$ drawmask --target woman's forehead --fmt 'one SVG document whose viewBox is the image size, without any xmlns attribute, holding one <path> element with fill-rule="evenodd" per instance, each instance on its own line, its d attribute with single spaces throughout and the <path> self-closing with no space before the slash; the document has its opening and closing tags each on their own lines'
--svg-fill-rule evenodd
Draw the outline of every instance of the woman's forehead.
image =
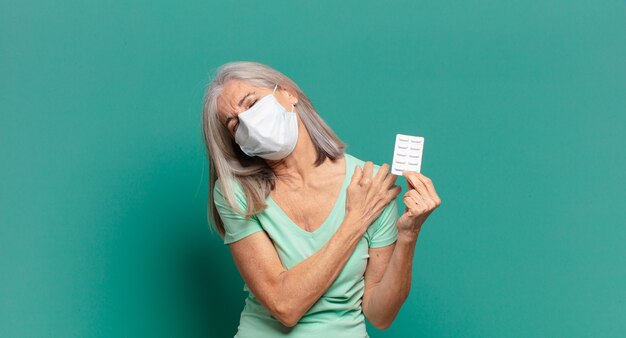
<svg viewBox="0 0 626 338">
<path fill-rule="evenodd" d="M 246 96 L 247 93 L 256 92 L 258 88 L 245 81 L 237 80 L 232 80 L 225 83 L 217 101 L 219 112 L 225 116 L 233 113 L 238 111 L 240 102 L 242 98 Z"/>
</svg>

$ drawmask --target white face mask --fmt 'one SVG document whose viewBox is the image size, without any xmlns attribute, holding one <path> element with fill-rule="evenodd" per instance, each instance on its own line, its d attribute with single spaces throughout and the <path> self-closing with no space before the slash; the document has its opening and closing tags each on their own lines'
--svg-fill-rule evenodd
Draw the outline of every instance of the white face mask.
<svg viewBox="0 0 626 338">
<path fill-rule="evenodd" d="M 240 145 L 243 152 L 249 156 L 257 156 L 271 160 L 278 160 L 284 158 L 292 152 L 297 142 L 298 134 L 298 123 L 296 115 L 292 107 L 292 112 L 287 112 L 282 105 L 278 102 L 273 94 L 276 90 L 277 84 L 273 93 L 266 96 L 261 99 L 249 109 L 243 112 L 238 115 L 239 124 L 235 133 L 235 142 Z"/>
</svg>

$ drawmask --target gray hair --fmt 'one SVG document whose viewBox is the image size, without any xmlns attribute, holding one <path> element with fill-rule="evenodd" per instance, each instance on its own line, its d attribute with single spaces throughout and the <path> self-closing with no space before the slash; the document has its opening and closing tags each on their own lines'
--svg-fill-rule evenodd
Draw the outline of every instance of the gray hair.
<svg viewBox="0 0 626 338">
<path fill-rule="evenodd" d="M 203 99 L 202 122 L 202 131 L 209 158 L 209 193 L 207 213 L 209 221 L 213 220 L 216 230 L 223 239 L 225 231 L 223 223 L 214 203 L 213 191 L 217 180 L 220 179 L 222 191 L 225 199 L 235 212 L 241 213 L 246 219 L 268 207 L 265 201 L 270 192 L 274 189 L 276 176 L 265 160 L 257 156 L 250 157 L 243 152 L 228 130 L 219 120 L 217 101 L 225 83 L 231 80 L 242 80 L 259 87 L 273 88 L 277 83 L 279 87 L 291 88 L 298 96 L 297 112 L 315 147 L 317 155 L 314 165 L 319 166 L 328 158 L 335 160 L 341 157 L 347 146 L 336 135 L 319 115 L 308 98 L 292 80 L 281 72 L 261 63 L 246 61 L 238 61 L 224 64 L 217 69 L 214 78 L 208 85 Z M 232 182 L 234 178 L 240 182 L 248 202 L 246 211 L 241 210 L 235 202 Z"/>
</svg>

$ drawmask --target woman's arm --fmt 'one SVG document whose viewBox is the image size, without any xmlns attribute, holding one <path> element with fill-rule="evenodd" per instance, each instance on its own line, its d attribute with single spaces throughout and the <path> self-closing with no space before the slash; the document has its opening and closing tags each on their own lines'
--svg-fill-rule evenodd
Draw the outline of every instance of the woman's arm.
<svg viewBox="0 0 626 338">
<path fill-rule="evenodd" d="M 370 257 L 365 274 L 365 289 L 363 297 L 363 312 L 368 321 L 377 328 L 383 330 L 391 325 L 409 294 L 411 286 L 412 268 L 415 247 L 418 234 L 406 235 L 399 232 L 398 239 L 394 244 L 380 248 L 373 248 L 369 250 Z"/>
<path fill-rule="evenodd" d="M 289 269 L 284 268 L 271 240 L 264 231 L 259 231 L 240 240 L 229 244 L 236 264 L 243 278 L 251 291 L 275 317 L 286 326 L 294 326 L 309 309 L 326 291 L 338 276 L 342 270 L 369 226 L 381 213 L 385 206 L 401 192 L 400 186 L 394 186 L 396 176 L 389 173 L 389 164 L 382 164 L 372 178 L 373 162 L 367 161 L 363 168 L 356 166 L 346 193 L 346 216 L 329 241 L 316 253 Z"/>
<path fill-rule="evenodd" d="M 251 291 L 272 314 L 278 320 L 285 326 L 294 326 L 309 309 L 326 291 L 338 276 L 354 251 L 359 241 L 364 234 L 366 227 L 360 225 L 359 220 L 353 220 L 346 218 L 335 233 L 322 249 L 288 270 L 284 268 L 270 238 L 263 231 L 257 232 L 229 245 L 236 265 L 243 278 Z"/>
<path fill-rule="evenodd" d="M 365 279 L 366 284 L 363 299 L 363 308 L 364 314 L 372 324 L 379 328 L 384 329 L 390 326 L 408 295 L 410 290 L 414 250 L 419 233 L 423 224 L 433 211 L 440 206 L 441 201 L 435 190 L 432 180 L 420 173 L 404 171 L 403 175 L 407 180 L 409 191 L 404 194 L 403 200 L 406 206 L 405 211 L 397 221 L 398 233 L 398 238 L 390 260 L 388 258 L 390 250 L 374 252 L 371 270 L 368 262 Z"/>
</svg>

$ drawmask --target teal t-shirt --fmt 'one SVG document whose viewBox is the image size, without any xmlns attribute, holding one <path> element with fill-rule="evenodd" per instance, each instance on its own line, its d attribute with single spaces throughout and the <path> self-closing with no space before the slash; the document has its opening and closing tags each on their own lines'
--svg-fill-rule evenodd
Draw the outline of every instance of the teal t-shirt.
<svg viewBox="0 0 626 338">
<path fill-rule="evenodd" d="M 377 219 L 371 224 L 339 275 L 327 290 L 294 327 L 287 327 L 281 324 L 258 300 L 245 283 L 243 290 L 248 292 L 237 333 L 235 338 L 316 337 L 330 337 L 363 338 L 368 337 L 361 305 L 364 288 L 364 276 L 369 256 L 367 249 L 387 246 L 395 242 L 398 234 L 396 225 L 398 217 L 397 204 L 395 198 L 385 208 Z M 269 195 L 266 201 L 269 206 L 263 211 L 247 219 L 232 210 L 222 194 L 219 179 L 215 182 L 214 199 L 225 228 L 224 244 L 232 243 L 258 231 L 265 231 L 271 239 L 284 266 L 289 269 L 319 251 L 329 240 L 341 224 L 345 216 L 346 190 L 351 180 L 356 165 L 363 166 L 365 162 L 345 152 L 346 176 L 335 205 L 323 224 L 315 231 L 309 232 L 296 225 L 274 201 Z M 240 183 L 236 180 L 233 185 L 236 202 L 242 210 L 246 210 L 246 198 Z M 378 170 L 380 165 L 374 165 L 374 175 Z"/>
</svg>

